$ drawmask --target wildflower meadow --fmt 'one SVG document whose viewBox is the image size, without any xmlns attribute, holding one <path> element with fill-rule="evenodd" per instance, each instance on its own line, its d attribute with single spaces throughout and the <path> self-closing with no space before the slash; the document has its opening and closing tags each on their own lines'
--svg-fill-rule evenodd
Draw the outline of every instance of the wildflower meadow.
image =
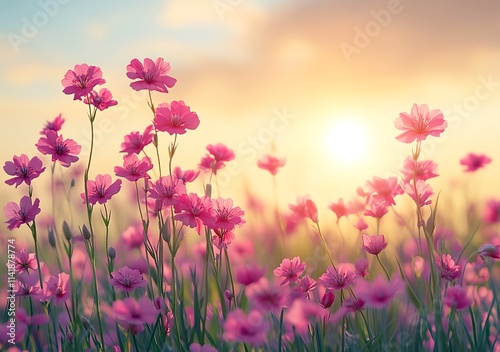
<svg viewBox="0 0 500 352">
<path fill-rule="evenodd" d="M 401 165 L 398 176 L 382 177 L 375 175 L 353 191 L 352 200 L 332 196 L 330 204 L 320 204 L 307 195 L 297 193 L 295 202 L 283 207 L 276 192 L 265 201 L 254 200 L 242 205 L 219 189 L 218 174 L 237 157 L 231 146 L 220 143 L 207 144 L 206 150 L 189 150 L 201 160 L 195 169 L 180 169 L 178 150 L 191 147 L 183 142 L 183 135 L 204 127 L 204 117 L 186 100 L 171 101 L 168 94 L 182 77 L 170 77 L 170 63 L 164 58 L 132 59 L 122 72 L 130 81 L 130 90 L 148 92 L 143 104 L 149 107 L 151 123 L 123 136 L 123 142 L 110 150 L 94 144 L 94 126 L 104 112 L 121 104 L 105 86 L 107 82 L 100 67 L 82 62 L 60 74 L 61 93 L 74 100 L 74 114 L 87 119 L 90 142 L 89 154 L 83 157 L 80 141 L 65 137 L 65 114 L 40 122 L 40 135 L 23 135 L 38 151 L 36 155 L 17 154 L 2 163 L 7 186 L 14 188 L 18 197 L 2 204 L 7 233 L 2 233 L 6 267 L 2 271 L 3 309 L 0 331 L 0 345 L 4 351 L 464 351 L 500 351 L 500 199 L 468 199 L 463 208 L 451 210 L 450 201 L 428 181 L 441 176 L 436 162 L 422 158 L 421 147 L 425 140 L 442 138 L 448 127 L 447 118 L 438 107 L 419 102 L 394 115 L 394 124 L 386 126 L 400 143 L 402 151 L 411 151 Z M 254 166 L 276 190 L 281 172 L 294 155 L 261 154 Z M 492 160 L 485 154 L 469 153 L 460 161 L 464 174 L 486 173 Z M 111 153 L 121 154 L 123 162 L 113 166 L 114 174 L 101 172 L 95 160 L 105 162 Z"/>
</svg>

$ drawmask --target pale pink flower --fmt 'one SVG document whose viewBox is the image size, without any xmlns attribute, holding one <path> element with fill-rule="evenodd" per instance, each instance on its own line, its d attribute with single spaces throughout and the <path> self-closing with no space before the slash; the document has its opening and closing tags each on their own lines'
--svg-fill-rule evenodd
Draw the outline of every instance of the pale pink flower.
<svg viewBox="0 0 500 352">
<path fill-rule="evenodd" d="M 124 329 L 129 330 L 132 334 L 136 334 L 144 330 L 144 324 L 148 323 L 151 324 L 155 322 L 158 315 L 158 313 L 152 301 L 145 297 L 141 297 L 138 302 L 133 298 L 126 298 L 123 300 L 116 300 L 113 304 L 113 311 L 118 322 L 122 325 Z"/>
<path fill-rule="evenodd" d="M 383 308 L 389 304 L 396 294 L 404 288 L 404 284 L 402 280 L 397 277 L 393 276 L 389 282 L 383 276 L 378 276 L 372 283 L 364 280 L 359 280 L 354 289 L 358 298 L 364 301 L 366 306 L 376 308 Z"/>
<path fill-rule="evenodd" d="M 74 66 L 74 70 L 68 70 L 61 82 L 64 87 L 63 93 L 68 94 L 74 94 L 74 100 L 81 100 L 81 96 L 87 96 L 93 89 L 96 85 L 100 85 L 106 82 L 102 77 L 102 72 L 100 68 L 95 66 L 89 66 L 86 64 L 77 65 Z"/>
<path fill-rule="evenodd" d="M 138 81 L 132 82 L 129 86 L 136 91 L 145 90 L 156 91 L 165 93 L 169 92 L 167 88 L 171 88 L 176 84 L 176 79 L 167 75 L 170 71 L 170 64 L 166 62 L 165 63 L 163 58 L 159 58 L 154 62 L 150 58 L 146 58 L 143 65 L 138 59 L 133 59 L 127 67 L 127 77 L 133 80 L 138 79 Z"/>
<path fill-rule="evenodd" d="M 142 276 L 139 270 L 131 269 L 127 265 L 112 273 L 112 277 L 109 281 L 111 285 L 120 290 L 126 292 L 132 292 L 135 288 L 146 287 L 147 283 Z"/>
<path fill-rule="evenodd" d="M 367 276 L 368 274 L 368 270 L 369 264 L 367 259 L 365 258 L 360 258 L 356 260 L 354 264 L 356 274 L 363 278 Z"/>
<path fill-rule="evenodd" d="M 415 194 L 415 188 L 413 182 L 404 184 L 404 191 L 412 198 L 415 203 L 421 207 L 431 204 L 432 200 L 430 198 L 434 193 L 432 188 L 429 184 L 422 180 L 417 180 L 416 184 L 417 194 Z"/>
<path fill-rule="evenodd" d="M 131 225 L 124 230 L 121 235 L 121 241 L 123 241 L 128 249 L 140 248 L 144 242 L 144 238 L 143 227 L 139 225 Z"/>
<path fill-rule="evenodd" d="M 16 189 L 21 183 L 25 182 L 27 185 L 31 185 L 31 181 L 36 178 L 46 169 L 43 165 L 41 160 L 35 156 L 30 160 L 28 156 L 24 154 L 19 155 L 21 156 L 14 156 L 12 161 L 7 161 L 3 168 L 5 172 L 9 175 L 14 177 L 9 179 L 4 182 L 9 185 L 15 185 Z"/>
<path fill-rule="evenodd" d="M 297 197 L 297 203 L 288 205 L 291 211 L 292 211 L 297 220 L 301 220 L 307 218 L 311 219 L 315 223 L 319 223 L 317 207 L 314 202 L 307 196 Z"/>
<path fill-rule="evenodd" d="M 441 277 L 449 281 L 452 281 L 460 277 L 461 271 L 460 266 L 455 263 L 450 254 L 442 254 L 441 258 L 437 258 L 436 263 L 441 272 Z"/>
<path fill-rule="evenodd" d="M 370 194 L 371 199 L 377 201 L 386 203 L 388 205 L 395 205 L 394 196 L 400 195 L 404 193 L 402 187 L 398 183 L 397 177 L 390 177 L 386 179 L 381 178 L 375 176 L 371 181 L 367 181 L 365 186 L 366 190 L 366 193 Z"/>
<path fill-rule="evenodd" d="M 52 130 L 56 132 L 60 131 L 65 120 L 62 116 L 62 114 L 60 114 L 52 121 L 47 121 L 40 133 L 42 135 L 46 135 L 47 131 Z"/>
<path fill-rule="evenodd" d="M 469 296 L 466 288 L 456 285 L 451 287 L 447 288 L 445 295 L 443 299 L 444 304 L 453 309 L 460 310 L 464 309 L 468 307 L 472 304 L 472 300 Z"/>
<path fill-rule="evenodd" d="M 99 92 L 93 91 L 90 92 L 86 98 L 85 96 L 84 102 L 85 104 L 92 105 L 101 111 L 102 111 L 110 107 L 118 104 L 117 101 L 112 99 L 113 97 L 110 91 L 106 88 L 102 88 Z"/>
<path fill-rule="evenodd" d="M 275 156 L 269 155 L 264 155 L 262 158 L 257 161 L 257 166 L 261 169 L 269 171 L 273 176 L 277 174 L 279 169 L 279 168 L 283 167 L 286 163 L 286 159 L 284 158 L 276 158 Z"/>
<path fill-rule="evenodd" d="M 16 274 L 20 274 L 24 272 L 34 271 L 38 269 L 35 253 L 29 253 L 27 249 L 23 248 L 22 250 L 18 252 L 14 260 Z"/>
<path fill-rule="evenodd" d="M 45 137 L 41 137 L 36 145 L 37 148 L 42 154 L 46 155 L 50 154 L 52 157 L 52 161 L 59 161 L 63 167 L 69 167 L 73 163 L 79 160 L 77 156 L 81 150 L 81 146 L 71 139 L 64 140 L 62 135 L 57 136 L 57 132 L 50 130 L 46 133 Z"/>
<path fill-rule="evenodd" d="M 368 204 L 366 209 L 363 215 L 372 217 L 378 219 L 382 218 L 384 215 L 388 213 L 388 208 L 385 202 L 383 201 L 379 201 L 371 200 Z"/>
<path fill-rule="evenodd" d="M 362 231 L 368 228 L 369 227 L 367 223 L 366 223 L 362 217 L 359 217 L 358 220 L 358 222 L 353 226 L 360 231 Z"/>
<path fill-rule="evenodd" d="M 326 319 L 329 313 L 322 308 L 318 304 L 306 299 L 295 299 L 286 312 L 285 319 L 286 323 L 292 325 L 294 332 L 302 335 L 307 336 L 310 331 L 310 327 L 314 326 L 318 323 Z"/>
<path fill-rule="evenodd" d="M 279 313 L 286 304 L 288 299 L 287 293 L 287 289 L 276 285 L 265 278 L 262 278 L 257 282 L 246 287 L 246 291 L 247 297 L 254 307 L 264 313 L 267 312 Z"/>
<path fill-rule="evenodd" d="M 212 201 L 209 197 L 205 196 L 200 197 L 194 193 L 180 195 L 174 206 L 174 212 L 175 214 L 174 219 L 182 222 L 185 226 L 189 226 L 191 228 L 197 228 L 199 234 L 200 233 L 201 223 L 206 225 L 214 222 L 214 217 L 215 215 L 212 210 L 213 206 Z"/>
<path fill-rule="evenodd" d="M 245 223 L 243 217 L 245 213 L 241 208 L 237 206 L 233 206 L 233 200 L 229 198 L 230 199 L 224 199 L 219 197 L 213 201 L 213 209 L 215 213 L 214 221 L 206 225 L 213 229 L 222 229 L 231 231 L 237 226 L 242 227 Z"/>
<path fill-rule="evenodd" d="M 257 266 L 256 264 L 251 264 L 247 266 L 241 266 L 237 268 L 236 275 L 236 281 L 241 284 L 246 286 L 259 281 L 263 277 L 265 272 L 265 268 Z"/>
<path fill-rule="evenodd" d="M 132 182 L 136 181 L 142 178 L 149 178 L 147 172 L 153 168 L 153 165 L 150 158 L 146 156 L 139 160 L 136 154 L 131 154 L 123 156 L 124 162 L 123 167 L 117 166 L 114 167 L 114 171 L 116 176 L 123 177 Z"/>
<path fill-rule="evenodd" d="M 150 197 L 154 199 L 161 200 L 164 206 L 176 205 L 178 199 L 181 195 L 186 193 L 186 189 L 185 185 L 183 181 L 178 179 L 173 176 L 167 175 L 169 176 L 163 176 L 154 183 L 151 183 L 149 189 Z"/>
<path fill-rule="evenodd" d="M 51 276 L 44 286 L 44 298 L 47 302 L 53 300 L 56 306 L 64 302 L 70 298 L 71 289 L 70 282 L 70 276 L 64 272 L 60 272 L 57 277 Z"/>
<path fill-rule="evenodd" d="M 345 263 L 347 264 L 341 264 L 336 267 L 336 271 L 332 266 L 329 266 L 324 274 L 319 277 L 318 282 L 322 284 L 326 289 L 334 291 L 348 288 L 355 283 L 358 278 L 354 266 L 351 264 Z"/>
<path fill-rule="evenodd" d="M 3 208 L 4 214 L 7 219 L 8 229 L 11 230 L 15 228 L 19 228 L 23 224 L 27 224 L 35 219 L 36 215 L 40 213 L 39 203 L 41 203 L 37 197 L 33 203 L 28 195 L 21 198 L 19 205 L 14 202 L 10 202 Z"/>
<path fill-rule="evenodd" d="M 339 198 L 337 202 L 333 202 L 327 207 L 331 210 L 336 214 L 338 220 L 342 217 L 346 217 L 351 214 L 351 212 L 347 205 L 344 202 L 343 198 Z"/>
<path fill-rule="evenodd" d="M 460 164 L 465 166 L 465 172 L 474 172 L 481 168 L 485 167 L 487 164 L 491 163 L 492 159 L 487 156 L 483 154 L 468 153 L 465 157 L 460 160 Z"/>
<path fill-rule="evenodd" d="M 292 282 L 296 282 L 300 276 L 304 271 L 306 267 L 306 262 L 301 262 L 300 257 L 297 256 L 291 259 L 287 258 L 283 259 L 279 267 L 273 270 L 275 276 L 284 278 L 280 285 L 285 285 Z"/>
<path fill-rule="evenodd" d="M 227 248 L 229 244 L 231 244 L 235 237 L 233 230 L 221 229 L 222 228 L 220 228 L 213 229 L 215 235 L 212 236 L 212 242 L 218 249 Z"/>
<path fill-rule="evenodd" d="M 425 140 L 430 135 L 438 138 L 448 125 L 441 111 L 437 109 L 429 110 L 429 107 L 425 104 L 418 105 L 414 104 L 409 114 L 404 112 L 399 115 L 395 122 L 395 127 L 403 132 L 396 137 L 397 140 L 404 143 L 410 143 L 416 140 L 419 141 Z"/>
<path fill-rule="evenodd" d="M 240 342 L 247 343 L 256 347 L 259 347 L 263 345 L 269 330 L 269 324 L 260 312 L 253 310 L 246 314 L 239 308 L 230 312 L 223 326 L 223 340 L 229 342 Z"/>
<path fill-rule="evenodd" d="M 26 271 L 18 274 L 16 282 L 16 296 L 21 297 L 31 297 L 38 300 L 44 298 L 43 292 L 40 288 L 39 274 L 37 270 L 33 270 L 30 272 Z"/>
<path fill-rule="evenodd" d="M 307 297 L 311 291 L 315 288 L 316 288 L 317 284 L 316 280 L 312 279 L 309 275 L 304 275 L 303 277 L 298 279 L 297 282 L 297 286 L 293 287 L 293 290 L 301 295 L 306 295 Z"/>
<path fill-rule="evenodd" d="M 134 154 L 138 154 L 142 152 L 144 148 L 148 145 L 153 141 L 154 135 L 152 132 L 153 128 L 153 125 L 148 125 L 142 134 L 138 131 L 132 132 L 124 137 L 124 141 L 121 145 L 122 150 L 120 151 L 129 154 L 127 155 Z"/>
<path fill-rule="evenodd" d="M 484 244 L 479 247 L 478 251 L 478 255 L 482 257 L 489 257 L 495 259 L 500 259 L 500 244 L 494 245 L 495 244 L 491 244 L 487 243 L 489 244 Z"/>
<path fill-rule="evenodd" d="M 193 182 L 198 176 L 200 172 L 201 171 L 189 170 L 182 170 L 179 166 L 175 167 L 173 173 L 177 178 L 182 180 L 185 184 L 191 182 Z"/>
<path fill-rule="evenodd" d="M 495 223 L 499 222 L 500 218 L 500 200 L 490 199 L 486 202 L 484 210 L 483 219 L 486 223 Z"/>
<path fill-rule="evenodd" d="M 416 180 L 420 180 L 425 181 L 431 178 L 439 176 L 436 172 L 437 172 L 437 164 L 431 160 L 415 161 L 410 155 L 403 161 L 403 167 L 399 170 L 403 175 L 403 181 L 407 182 L 411 181 L 415 177 Z"/>
<path fill-rule="evenodd" d="M 87 180 L 88 200 L 90 204 L 97 204 L 95 203 L 103 204 L 110 200 L 113 195 L 117 194 L 120 190 L 122 181 L 119 179 L 112 183 L 111 176 L 108 174 L 104 175 L 98 174 L 95 180 Z M 81 197 L 85 205 L 86 202 L 86 197 L 85 193 L 81 193 Z"/>
<path fill-rule="evenodd" d="M 383 235 L 374 235 L 370 236 L 366 235 L 362 235 L 362 239 L 363 247 L 365 250 L 367 252 L 374 255 L 378 255 L 382 250 L 386 248 L 388 244 L 385 240 L 385 236 Z"/>
<path fill-rule="evenodd" d="M 200 121 L 196 113 L 191 111 L 189 106 L 188 106 L 182 101 L 172 101 L 170 104 L 166 103 L 162 103 L 156 108 L 155 115 L 153 122 L 156 130 L 161 131 L 167 131 L 170 135 L 177 134 L 183 134 L 188 130 L 194 130 L 200 125 Z"/>
<path fill-rule="evenodd" d="M 211 171 L 214 175 L 219 170 L 225 167 L 225 163 L 234 159 L 235 155 L 233 151 L 223 144 L 219 143 L 214 145 L 210 144 L 206 148 L 209 153 L 204 156 L 201 161 L 199 165 L 200 169 L 207 171 Z"/>
</svg>

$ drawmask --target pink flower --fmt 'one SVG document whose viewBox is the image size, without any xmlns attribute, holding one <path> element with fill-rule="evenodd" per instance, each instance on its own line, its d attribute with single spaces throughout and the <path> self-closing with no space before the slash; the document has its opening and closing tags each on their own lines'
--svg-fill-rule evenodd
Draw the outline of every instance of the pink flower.
<svg viewBox="0 0 500 352">
<path fill-rule="evenodd" d="M 483 220 L 487 223 L 495 223 L 499 222 L 500 216 L 500 200 L 490 199 L 486 202 L 486 205 L 484 211 Z"/>
<path fill-rule="evenodd" d="M 64 140 L 62 135 L 58 136 L 56 131 L 48 130 L 45 137 L 41 137 L 36 145 L 37 149 L 43 154 L 46 155 L 50 154 L 52 157 L 52 162 L 58 160 L 63 167 L 68 167 L 73 163 L 79 160 L 79 159 L 76 155 L 80 153 L 81 149 L 81 146 L 71 139 Z"/>
<path fill-rule="evenodd" d="M 432 187 L 424 181 L 420 180 L 417 180 L 416 185 L 417 190 L 417 194 L 415 194 L 415 188 L 413 183 L 406 183 L 404 187 L 404 191 L 413 199 L 415 203 L 421 207 L 428 205 L 432 203 L 432 199 L 428 199 L 434 194 Z"/>
<path fill-rule="evenodd" d="M 297 197 L 297 204 L 290 204 L 289 207 L 290 209 L 299 221 L 305 218 L 309 218 L 315 223 L 319 223 L 317 207 L 314 202 L 307 196 L 302 197 Z"/>
<path fill-rule="evenodd" d="M 124 141 L 121 145 L 122 149 L 120 152 L 124 152 L 128 154 L 128 155 L 133 154 L 138 154 L 142 152 L 144 148 L 152 142 L 154 137 L 154 133 L 151 133 L 153 129 L 153 124 L 146 127 L 142 135 L 139 131 L 132 132 L 124 137 Z"/>
<path fill-rule="evenodd" d="M 175 214 L 174 219 L 182 222 L 186 226 L 193 228 L 197 227 L 199 229 L 201 225 L 200 221 L 206 225 L 214 222 L 214 216 L 212 213 L 213 204 L 210 198 L 206 196 L 199 197 L 196 193 L 190 193 L 189 195 L 185 194 L 181 194 L 174 206 L 174 210 Z"/>
<path fill-rule="evenodd" d="M 102 111 L 110 107 L 118 104 L 117 101 L 112 99 L 113 98 L 111 92 L 105 88 L 101 88 L 98 94 L 96 91 L 91 91 L 88 95 L 88 99 L 86 96 L 83 103 L 94 106 L 101 111 Z"/>
<path fill-rule="evenodd" d="M 478 154 L 470 153 L 460 160 L 460 164 L 465 166 L 465 172 L 474 172 L 488 164 L 493 160 L 487 156 L 483 154 Z"/>
<path fill-rule="evenodd" d="M 62 116 L 62 114 L 60 114 L 52 121 L 47 121 L 44 127 L 40 133 L 42 135 L 46 135 L 47 131 L 52 130 L 56 132 L 60 131 L 65 120 Z"/>
<path fill-rule="evenodd" d="M 175 176 L 163 176 L 155 182 L 150 184 L 150 197 L 154 199 L 161 200 L 164 206 L 176 205 L 178 199 L 181 195 L 186 193 L 186 189 L 185 185 L 183 181 L 175 178 Z"/>
<path fill-rule="evenodd" d="M 138 79 L 140 80 L 131 83 L 130 87 L 136 91 L 145 90 L 156 91 L 165 93 L 169 92 L 167 88 L 172 88 L 177 80 L 167 75 L 170 71 L 170 64 L 166 62 L 165 63 L 163 58 L 157 58 L 155 62 L 148 58 L 146 58 L 143 65 L 138 59 L 133 59 L 127 67 L 127 77 L 133 80 Z"/>
<path fill-rule="evenodd" d="M 356 285 L 354 289 L 358 298 L 364 301 L 366 306 L 376 308 L 384 308 L 393 298 L 396 294 L 404 288 L 404 283 L 398 277 L 394 277 L 389 281 L 379 275 L 372 283 L 361 279 Z"/>
<path fill-rule="evenodd" d="M 89 66 L 86 64 L 77 65 L 75 65 L 74 70 L 68 70 L 61 82 L 64 87 L 63 93 L 68 94 L 74 94 L 74 100 L 81 100 L 81 96 L 87 96 L 93 89 L 97 85 L 105 84 L 105 80 L 102 77 L 102 72 L 100 68 L 95 66 Z"/>
<path fill-rule="evenodd" d="M 362 239 L 363 247 L 367 252 L 374 255 L 378 255 L 382 250 L 386 248 L 388 244 L 385 240 L 385 239 L 384 235 L 376 235 L 370 236 L 366 235 L 362 235 Z"/>
<path fill-rule="evenodd" d="M 23 249 L 19 252 L 18 252 L 14 260 L 15 266 L 15 270 L 17 274 L 20 274 L 25 272 L 29 272 L 29 270 L 33 271 L 38 269 L 38 267 L 35 254 L 33 253 L 29 253 L 27 249 Z"/>
<path fill-rule="evenodd" d="M 221 229 L 222 228 L 217 228 L 212 231 L 216 234 L 212 236 L 212 243 L 220 250 L 223 248 L 227 248 L 229 244 L 231 244 L 235 237 L 233 230 Z"/>
<path fill-rule="evenodd" d="M 112 277 L 109 281 L 114 287 L 121 290 L 125 292 L 130 292 L 139 287 L 146 287 L 147 284 L 139 270 L 131 269 L 127 265 L 112 273 Z"/>
<path fill-rule="evenodd" d="M 258 267 L 255 263 L 247 266 L 241 266 L 237 269 L 236 274 L 236 280 L 241 284 L 246 286 L 259 281 L 263 276 L 265 272 L 265 268 Z"/>
<path fill-rule="evenodd" d="M 500 259 L 500 244 L 498 245 L 488 244 L 484 244 L 479 247 L 478 251 L 478 255 L 482 257 L 489 257 L 495 259 Z"/>
<path fill-rule="evenodd" d="M 141 297 L 138 302 L 133 298 L 126 298 L 123 300 L 116 300 L 113 304 L 113 311 L 115 314 L 117 321 L 122 325 L 124 329 L 129 330 L 132 334 L 136 334 L 144 330 L 144 324 L 149 323 L 155 323 L 158 313 L 152 301 L 145 297 Z"/>
<path fill-rule="evenodd" d="M 461 267 L 455 263 L 450 254 L 442 254 L 442 256 L 436 260 L 437 265 L 441 272 L 441 277 L 449 281 L 453 281 L 459 277 L 461 273 Z"/>
<path fill-rule="evenodd" d="M 325 309 L 326 309 L 330 308 L 333 304 L 335 300 L 335 296 L 333 292 L 331 291 L 327 291 L 322 297 L 320 301 L 320 306 Z"/>
<path fill-rule="evenodd" d="M 309 291 L 310 292 L 315 288 L 316 288 L 317 284 L 316 280 L 312 279 L 309 275 L 304 275 L 302 278 L 298 279 L 297 286 L 293 287 L 293 290 L 298 293 L 302 295 L 302 294 L 309 295 Z"/>
<path fill-rule="evenodd" d="M 122 181 L 118 179 L 115 182 L 111 183 L 112 180 L 109 174 L 104 175 L 98 174 L 95 181 L 91 180 L 87 180 L 88 200 L 90 204 L 97 204 L 95 203 L 103 204 L 110 200 L 113 195 L 117 194 L 120 190 Z M 86 197 L 85 193 L 81 193 L 81 197 L 85 205 L 86 202 Z"/>
<path fill-rule="evenodd" d="M 128 249 L 132 249 L 141 247 L 144 242 L 144 235 L 142 226 L 137 225 L 133 225 L 128 227 L 122 232 L 121 237 L 121 241 L 123 241 L 127 247 Z"/>
<path fill-rule="evenodd" d="M 70 296 L 71 289 L 70 282 L 70 276 L 64 272 L 60 272 L 57 277 L 51 276 L 44 286 L 44 298 L 47 302 L 53 300 L 56 306 L 66 301 Z"/>
<path fill-rule="evenodd" d="M 41 203 L 37 197 L 33 204 L 29 196 L 25 196 L 21 198 L 19 205 L 14 202 L 10 202 L 3 208 L 4 214 L 7 219 L 6 223 L 8 223 L 8 229 L 11 230 L 15 228 L 19 228 L 23 224 L 27 224 L 35 219 L 35 216 L 40 213 L 39 203 Z"/>
<path fill-rule="evenodd" d="M 285 285 L 292 282 L 297 282 L 298 278 L 304 271 L 306 267 L 306 262 L 301 262 L 300 257 L 297 256 L 292 259 L 287 258 L 283 259 L 279 267 L 273 270 L 275 276 L 284 278 L 280 285 Z"/>
<path fill-rule="evenodd" d="M 240 342 L 247 343 L 256 347 L 262 346 L 269 330 L 269 324 L 260 312 L 253 310 L 246 314 L 239 308 L 230 312 L 223 326 L 223 339 L 228 342 Z"/>
<path fill-rule="evenodd" d="M 383 201 L 376 201 L 372 199 L 368 204 L 367 208 L 364 213 L 365 216 L 369 216 L 378 219 L 382 218 L 384 215 L 388 213 L 388 208 L 385 202 Z"/>
<path fill-rule="evenodd" d="M 390 177 L 385 179 L 378 177 L 373 177 L 373 181 L 366 181 L 366 192 L 371 195 L 371 198 L 376 201 L 380 201 L 384 202 L 388 205 L 395 205 L 394 197 L 404 193 L 402 188 L 398 183 L 397 177 Z"/>
<path fill-rule="evenodd" d="M 319 277 L 318 282 L 322 284 L 327 290 L 331 290 L 333 291 L 338 290 L 345 289 L 351 286 L 358 278 L 354 266 L 351 264 L 339 264 L 336 271 L 332 266 L 329 266 L 324 274 Z"/>
<path fill-rule="evenodd" d="M 346 217 L 351 213 L 347 206 L 344 202 L 343 198 L 339 198 L 337 202 L 338 203 L 330 203 L 330 204 L 328 208 L 333 211 L 336 215 L 338 220 L 342 217 Z"/>
<path fill-rule="evenodd" d="M 446 290 L 445 296 L 442 301 L 449 307 L 453 309 L 460 310 L 469 307 L 472 303 L 472 299 L 468 296 L 467 289 L 460 286 L 457 285 L 450 287 Z"/>
<path fill-rule="evenodd" d="M 279 168 L 283 167 L 286 163 L 286 159 L 284 158 L 277 158 L 271 155 L 264 155 L 261 159 L 257 161 L 257 166 L 262 169 L 269 171 L 273 176 L 277 174 L 279 169 Z"/>
<path fill-rule="evenodd" d="M 170 104 L 166 103 L 159 104 L 156 110 L 153 122 L 156 130 L 161 131 L 167 131 L 170 135 L 177 134 L 183 134 L 188 130 L 194 130 L 199 126 L 200 120 L 195 112 L 191 112 L 190 107 L 186 105 L 183 101 L 172 101 Z"/>
<path fill-rule="evenodd" d="M 21 273 L 17 276 L 16 287 L 16 296 L 21 297 L 31 297 L 38 300 L 43 298 L 43 293 L 40 287 L 39 275 L 37 271 L 32 271 L 30 272 L 26 271 Z"/>
<path fill-rule="evenodd" d="M 354 264 L 356 274 L 360 276 L 361 277 L 366 277 L 368 274 L 368 268 L 369 264 L 366 258 L 360 258 L 356 260 Z"/>
<path fill-rule="evenodd" d="M 30 160 L 27 155 L 23 154 L 19 156 L 13 156 L 13 162 L 9 161 L 5 162 L 3 169 L 8 175 L 15 176 L 5 181 L 6 184 L 11 185 L 16 185 L 16 189 L 23 181 L 28 185 L 30 185 L 32 180 L 38 177 L 45 169 L 41 161 L 38 157 L 34 157 Z"/>
<path fill-rule="evenodd" d="M 189 351 L 192 352 L 217 352 L 217 349 L 207 344 L 203 345 L 201 345 L 198 343 L 192 343 L 189 348 Z"/>
<path fill-rule="evenodd" d="M 410 114 L 406 113 L 400 113 L 399 118 L 396 119 L 395 123 L 395 127 L 400 130 L 405 131 L 396 137 L 397 140 L 404 143 L 410 143 L 416 140 L 419 142 L 426 139 L 429 135 L 437 137 L 444 131 L 448 124 L 444 119 L 442 112 L 438 109 L 430 110 L 428 106 L 425 104 L 420 105 L 414 104 Z"/>
<path fill-rule="evenodd" d="M 204 157 L 202 159 L 199 165 L 200 169 L 207 171 L 211 171 L 214 175 L 219 170 L 225 167 L 225 163 L 234 159 L 235 155 L 233 151 L 223 144 L 219 143 L 214 145 L 210 144 L 206 148 L 209 153 Z"/>
<path fill-rule="evenodd" d="M 220 198 L 215 199 L 213 205 L 214 205 L 213 209 L 215 212 L 215 220 L 209 224 L 205 224 L 213 229 L 222 229 L 231 231 L 237 226 L 242 227 L 245 223 L 243 217 L 245 213 L 241 208 L 237 206 L 233 206 L 233 200 L 229 198 L 230 199 L 225 199 L 218 197 Z"/>
<path fill-rule="evenodd" d="M 257 283 L 247 286 L 246 291 L 249 301 L 260 311 L 264 313 L 267 312 L 272 312 L 276 313 L 281 311 L 282 308 L 286 305 L 288 298 L 285 289 L 270 282 L 265 278 L 261 278 Z"/>
<path fill-rule="evenodd" d="M 183 170 L 179 167 L 175 167 L 173 173 L 177 178 L 183 180 L 184 184 L 191 182 L 193 182 L 198 176 L 200 172 L 199 171 L 191 170 Z"/>
<path fill-rule="evenodd" d="M 436 172 L 437 168 L 437 164 L 430 160 L 420 161 L 415 162 L 415 161 L 410 155 L 403 161 L 403 167 L 399 170 L 403 175 L 403 180 L 407 183 L 414 179 L 414 175 L 417 180 L 427 181 L 425 180 L 439 176 Z"/>
<path fill-rule="evenodd" d="M 142 178 L 149 178 L 147 172 L 153 168 L 150 157 L 143 157 L 140 162 L 136 154 L 132 154 L 130 155 L 126 155 L 123 157 L 124 161 L 124 167 L 115 166 L 114 169 L 116 176 L 123 177 L 132 182 L 136 181 Z"/>
<path fill-rule="evenodd" d="M 360 231 L 362 231 L 368 228 L 368 225 L 361 216 L 360 218 L 359 216 L 358 221 L 354 226 L 354 227 Z"/>
</svg>

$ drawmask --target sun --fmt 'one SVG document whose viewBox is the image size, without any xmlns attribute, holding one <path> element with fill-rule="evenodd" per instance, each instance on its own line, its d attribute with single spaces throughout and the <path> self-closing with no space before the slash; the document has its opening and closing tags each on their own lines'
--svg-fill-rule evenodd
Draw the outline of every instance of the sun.
<svg viewBox="0 0 500 352">
<path fill-rule="evenodd" d="M 365 161 L 368 155 L 368 147 L 366 130 L 361 122 L 353 119 L 343 119 L 334 121 L 326 132 L 325 139 L 327 151 L 338 161 L 347 164 L 357 164 Z"/>
</svg>

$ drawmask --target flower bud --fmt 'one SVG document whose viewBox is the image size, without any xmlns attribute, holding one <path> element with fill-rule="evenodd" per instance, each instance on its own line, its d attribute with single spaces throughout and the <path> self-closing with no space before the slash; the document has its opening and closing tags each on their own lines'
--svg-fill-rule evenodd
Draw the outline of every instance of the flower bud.
<svg viewBox="0 0 500 352">
<path fill-rule="evenodd" d="M 164 241 L 169 242 L 171 237 L 170 231 L 169 228 L 169 220 L 167 219 L 164 223 L 161 229 L 161 235 Z"/>
<path fill-rule="evenodd" d="M 68 242 L 69 241 L 70 241 L 72 237 L 73 236 L 68 224 L 67 223 L 65 220 L 62 227 L 64 236 Z"/>
<path fill-rule="evenodd" d="M 224 294 L 227 300 L 230 302 L 234 299 L 234 294 L 228 290 L 225 290 Z"/>
<path fill-rule="evenodd" d="M 108 257 L 111 259 L 115 259 L 116 255 L 116 250 L 112 247 L 111 246 L 108 250 Z"/>
<path fill-rule="evenodd" d="M 333 304 L 335 300 L 335 296 L 333 292 L 329 291 L 323 295 L 323 296 L 320 301 L 320 306 L 326 309 L 330 308 Z"/>
<path fill-rule="evenodd" d="M 92 236 L 90 232 L 86 226 L 85 223 L 82 228 L 82 233 L 83 237 L 87 240 L 89 240 L 91 237 Z"/>
<path fill-rule="evenodd" d="M 56 246 L 56 241 L 54 231 L 51 229 L 49 229 L 48 232 L 48 240 L 51 247 L 55 248 Z"/>
<path fill-rule="evenodd" d="M 211 198 L 212 188 L 210 183 L 206 185 L 205 191 L 205 195 L 210 198 Z"/>
</svg>

